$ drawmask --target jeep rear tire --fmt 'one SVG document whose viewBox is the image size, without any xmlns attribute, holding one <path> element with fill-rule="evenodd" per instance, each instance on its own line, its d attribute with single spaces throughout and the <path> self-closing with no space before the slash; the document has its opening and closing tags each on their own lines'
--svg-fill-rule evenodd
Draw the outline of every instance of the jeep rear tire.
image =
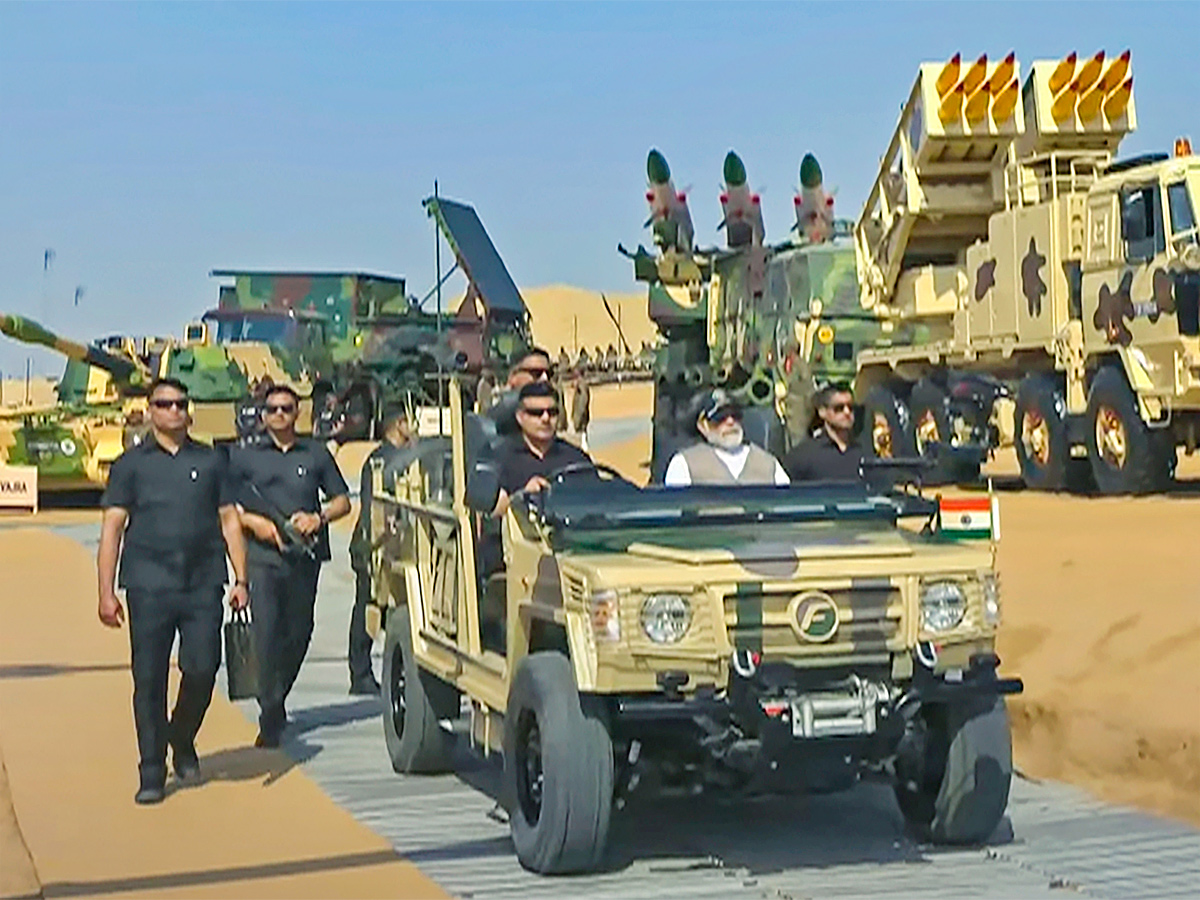
<svg viewBox="0 0 1200 900">
<path fill-rule="evenodd" d="M 384 646 L 382 696 L 384 708 L 382 715 L 386 746 L 394 770 L 398 773 L 443 773 L 451 770 L 452 738 L 441 728 L 440 719 L 457 718 L 459 709 L 458 691 L 454 687 L 420 668 L 415 661 L 408 608 L 402 606 L 392 608 L 387 617 Z"/>
<path fill-rule="evenodd" d="M 614 770 L 612 743 L 604 722 L 582 710 L 572 668 L 566 656 L 556 650 L 530 654 L 519 664 L 510 692 L 504 722 L 503 802 L 509 813 L 511 834 L 519 861 L 527 869 L 544 875 L 593 871 L 603 859 L 612 807 Z"/>
<path fill-rule="evenodd" d="M 998 697 L 928 707 L 910 723 L 897 754 L 895 795 L 906 822 L 922 837 L 940 844 L 979 844 L 993 834 L 1007 807 L 1012 771 L 1011 737 L 1004 699 Z"/>
</svg>

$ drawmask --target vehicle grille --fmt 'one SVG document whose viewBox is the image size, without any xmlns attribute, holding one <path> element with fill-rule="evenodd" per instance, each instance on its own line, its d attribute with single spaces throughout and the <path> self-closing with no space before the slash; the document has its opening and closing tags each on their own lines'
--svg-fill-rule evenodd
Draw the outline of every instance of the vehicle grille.
<svg viewBox="0 0 1200 900">
<path fill-rule="evenodd" d="M 903 612 L 900 589 L 885 581 L 872 581 L 846 589 L 821 591 L 838 607 L 839 625 L 832 638 L 824 642 L 814 642 L 801 637 L 795 621 L 793 599 L 811 589 L 764 590 L 755 586 L 744 586 L 723 598 L 726 623 L 734 647 L 763 653 L 764 657 L 822 657 L 837 656 L 838 660 L 885 661 L 901 640 L 900 627 Z"/>
</svg>

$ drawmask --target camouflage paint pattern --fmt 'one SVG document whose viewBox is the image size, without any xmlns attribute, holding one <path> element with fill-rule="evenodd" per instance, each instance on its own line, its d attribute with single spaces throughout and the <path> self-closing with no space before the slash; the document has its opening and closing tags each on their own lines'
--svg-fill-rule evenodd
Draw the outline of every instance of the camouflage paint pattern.
<svg viewBox="0 0 1200 900">
<path fill-rule="evenodd" d="M 233 291 L 222 289 L 219 309 L 302 311 L 318 314 L 327 320 L 329 349 L 335 365 L 360 358 L 365 322 L 376 318 L 405 315 L 409 309 L 405 279 L 355 273 L 304 273 L 215 271 L 213 276 L 234 277 Z"/>
</svg>

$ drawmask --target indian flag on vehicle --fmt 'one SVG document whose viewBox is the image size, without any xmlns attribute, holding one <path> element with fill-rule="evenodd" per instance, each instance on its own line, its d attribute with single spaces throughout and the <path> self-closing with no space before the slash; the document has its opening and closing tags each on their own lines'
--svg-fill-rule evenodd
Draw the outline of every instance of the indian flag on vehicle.
<svg viewBox="0 0 1200 900">
<path fill-rule="evenodd" d="M 957 539 L 999 539 L 999 518 L 998 499 L 995 495 L 976 498 L 940 498 L 939 503 L 939 532 L 946 537 Z"/>
</svg>

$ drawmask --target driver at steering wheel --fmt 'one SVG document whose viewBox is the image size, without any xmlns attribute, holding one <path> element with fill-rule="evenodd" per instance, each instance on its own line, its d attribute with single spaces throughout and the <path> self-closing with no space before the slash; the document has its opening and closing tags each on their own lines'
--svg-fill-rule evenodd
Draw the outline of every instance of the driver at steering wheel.
<svg viewBox="0 0 1200 900">
<path fill-rule="evenodd" d="M 536 493 L 548 486 L 551 474 L 570 466 L 580 464 L 591 466 L 592 461 L 588 454 L 556 436 L 556 425 L 561 407 L 559 394 L 547 380 L 539 380 L 525 385 L 520 389 L 516 414 L 519 433 L 508 438 L 498 452 L 500 493 L 494 516 L 501 517 L 508 508 L 512 496 L 518 492 Z"/>
</svg>

